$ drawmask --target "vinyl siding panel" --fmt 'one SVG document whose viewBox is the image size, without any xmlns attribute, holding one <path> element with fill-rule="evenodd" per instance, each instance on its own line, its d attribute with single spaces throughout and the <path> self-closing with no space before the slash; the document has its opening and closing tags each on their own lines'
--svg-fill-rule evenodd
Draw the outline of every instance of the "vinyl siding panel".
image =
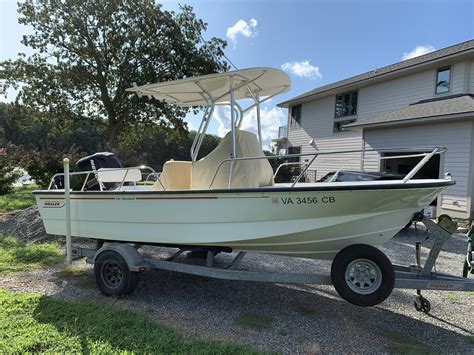
<svg viewBox="0 0 474 355">
<path fill-rule="evenodd" d="M 289 127 L 288 139 L 290 146 L 302 146 L 302 153 L 310 153 L 315 152 L 315 148 L 309 145 L 309 140 L 314 139 L 317 149 L 322 151 L 337 150 L 348 150 L 361 149 L 362 145 L 362 133 L 349 131 L 347 132 L 333 133 L 335 102 L 335 96 L 328 97 L 302 104 L 301 115 L 301 125 L 296 127 Z M 360 170 L 360 153 L 351 153 L 353 154 L 335 155 L 322 157 L 318 157 L 311 166 L 309 170 L 316 170 L 317 178 L 319 178 L 328 172 L 339 169 L 345 161 L 345 169 Z M 310 156 L 302 160 L 311 160 Z"/>
<path fill-rule="evenodd" d="M 359 89 L 358 116 L 359 119 L 364 119 L 376 116 L 380 114 L 394 110 L 422 100 L 436 97 L 441 95 L 435 95 L 436 69 L 426 71 L 392 80 L 369 86 Z M 461 62 L 451 66 L 451 89 L 448 95 L 462 93 L 464 84 L 465 63 Z"/>
<path fill-rule="evenodd" d="M 468 90 L 470 93 L 474 93 L 474 61 L 472 61 L 470 67 L 471 67 L 470 74 L 470 82 Z"/>
<path fill-rule="evenodd" d="M 393 80 L 388 81 L 362 88 L 359 91 L 358 114 L 358 119 L 365 119 L 406 106 L 417 101 L 428 98 L 433 97 L 434 93 L 435 74 L 435 70 L 431 70 Z"/>
<path fill-rule="evenodd" d="M 364 131 L 365 148 L 394 148 L 404 146 L 414 147 L 433 146 L 445 146 L 448 150 L 441 162 L 442 169 L 441 176 L 446 172 L 450 172 L 454 180 L 456 180 L 456 185 L 448 187 L 443 194 L 441 200 L 441 206 L 446 212 L 453 211 L 462 214 L 465 218 L 469 218 L 470 204 L 470 191 L 469 186 L 472 179 L 470 172 L 471 147 L 472 141 L 471 133 L 473 128 L 471 121 L 467 122 L 458 122 L 386 129 Z M 368 170 L 379 170 L 380 164 L 378 157 L 375 153 L 366 153 L 367 160 L 364 163 L 364 167 Z"/>
<path fill-rule="evenodd" d="M 348 170 L 361 170 L 361 164 L 360 159 L 362 154 L 358 152 L 356 153 L 338 154 L 319 156 L 310 167 L 311 170 L 316 170 L 317 179 L 323 176 L 328 172 L 337 170 L 341 168 Z M 360 150 L 362 147 L 362 134 L 359 132 L 350 132 L 348 133 L 336 133 L 333 137 L 316 139 L 317 149 L 322 151 Z M 307 145 L 303 149 L 303 153 L 310 152 L 314 152 L 314 148 Z"/>
<path fill-rule="evenodd" d="M 466 66 L 464 62 L 462 62 L 451 66 L 451 89 L 450 94 L 458 94 L 463 93 L 464 86 L 465 68 Z"/>
</svg>

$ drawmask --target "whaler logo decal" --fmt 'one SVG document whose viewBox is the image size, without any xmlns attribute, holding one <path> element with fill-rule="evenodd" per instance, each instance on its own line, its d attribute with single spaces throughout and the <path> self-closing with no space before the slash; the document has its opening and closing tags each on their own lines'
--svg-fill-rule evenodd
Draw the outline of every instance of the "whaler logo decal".
<svg viewBox="0 0 474 355">
<path fill-rule="evenodd" d="M 64 207 L 64 201 L 54 201 L 46 200 L 44 203 L 44 208 L 60 208 Z"/>
</svg>

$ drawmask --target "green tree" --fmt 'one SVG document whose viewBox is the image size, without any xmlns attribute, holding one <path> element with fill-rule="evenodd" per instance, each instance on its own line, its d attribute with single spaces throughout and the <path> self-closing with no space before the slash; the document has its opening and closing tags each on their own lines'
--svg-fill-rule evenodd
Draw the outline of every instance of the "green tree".
<svg viewBox="0 0 474 355">
<path fill-rule="evenodd" d="M 192 131 L 187 134 L 177 138 L 171 142 L 167 142 L 166 133 L 159 126 L 151 127 L 137 125 L 131 130 L 125 133 L 120 137 L 119 152 L 120 158 L 128 164 L 126 165 L 135 166 L 145 164 L 150 165 L 158 171 L 161 171 L 164 163 L 170 159 L 190 161 L 190 151 L 196 132 Z M 199 154 L 198 159 L 210 153 L 219 143 L 222 138 L 212 135 L 206 134 L 203 140 Z"/>
<path fill-rule="evenodd" d="M 49 113 L 41 113 L 19 105 L 0 103 L 0 148 L 3 147 L 5 153 L 0 159 L 0 192 L 7 192 L 8 186 L 19 177 L 5 172 L 12 171 L 16 167 L 21 167 L 27 170 L 31 177 L 42 187 L 48 186 L 51 178 L 54 174 L 62 171 L 62 158 L 69 157 L 73 162 L 82 156 L 95 152 L 104 140 L 104 135 L 102 127 L 93 127 L 90 122 L 78 122 L 66 117 L 59 117 Z"/>
<path fill-rule="evenodd" d="M 60 115 L 55 115 L 51 113 L 37 112 L 31 109 L 15 104 L 10 104 L 0 103 L 0 125 L 3 129 L 4 135 L 4 140 L 18 146 L 23 146 L 26 151 L 35 151 L 44 149 L 45 146 L 53 147 L 59 151 L 69 151 L 72 145 L 88 154 L 104 149 L 106 138 L 106 131 L 104 127 L 94 125 L 93 122 L 85 121 L 78 121 L 71 117 Z"/>
<path fill-rule="evenodd" d="M 141 84 L 166 81 L 227 70 L 229 66 L 222 59 L 226 42 L 215 37 L 202 44 L 201 35 L 208 25 L 194 15 L 192 7 L 185 6 L 180 13 L 166 11 L 152 0 L 98 0 L 94 1 L 72 0 L 27 0 L 18 4 L 19 22 L 33 27 L 33 33 L 23 36 L 22 43 L 36 52 L 30 57 L 20 53 L 17 59 L 0 62 L 0 77 L 3 81 L 3 91 L 12 86 L 18 90 L 17 102 L 37 111 L 46 111 L 58 116 L 72 117 L 76 120 L 91 121 L 105 127 L 107 131 L 108 148 L 118 148 L 118 135 L 137 123 L 144 124 L 158 123 L 163 128 L 175 135 L 187 131 L 183 119 L 187 111 L 154 99 L 131 97 L 124 91 L 134 83 Z"/>
</svg>

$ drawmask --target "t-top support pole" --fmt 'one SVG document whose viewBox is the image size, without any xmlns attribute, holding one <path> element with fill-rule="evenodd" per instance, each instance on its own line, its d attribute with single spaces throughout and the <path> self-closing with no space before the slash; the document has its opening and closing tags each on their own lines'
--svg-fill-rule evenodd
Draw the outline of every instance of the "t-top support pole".
<svg viewBox="0 0 474 355">
<path fill-rule="evenodd" d="M 235 113 L 234 108 L 235 104 L 234 95 L 233 80 L 233 76 L 230 76 L 229 80 L 230 84 L 230 96 L 231 116 L 231 120 L 232 140 L 232 157 L 233 159 L 237 158 L 236 143 L 236 136 Z"/>
<path fill-rule="evenodd" d="M 255 95 L 256 109 L 257 118 L 258 136 L 261 148 L 263 148 L 262 135 L 261 131 L 261 127 L 260 108 L 260 104 L 258 94 L 256 97 Z"/>
<path fill-rule="evenodd" d="M 70 201 L 70 184 L 69 163 L 69 159 L 65 157 L 63 161 L 64 169 L 64 177 L 65 199 L 65 214 L 66 214 L 65 218 L 66 224 L 66 259 L 68 264 L 72 264 L 72 247 L 71 228 L 71 224 Z"/>
</svg>

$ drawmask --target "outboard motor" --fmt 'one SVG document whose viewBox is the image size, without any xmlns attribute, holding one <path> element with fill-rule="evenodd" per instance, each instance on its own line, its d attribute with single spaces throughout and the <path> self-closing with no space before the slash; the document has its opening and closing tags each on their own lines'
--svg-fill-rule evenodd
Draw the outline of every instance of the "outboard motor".
<svg viewBox="0 0 474 355">
<path fill-rule="evenodd" d="M 101 189 L 100 184 L 102 184 L 102 190 L 110 190 L 118 187 L 119 183 L 100 183 L 97 178 L 97 171 L 102 168 L 123 168 L 122 164 L 119 158 L 114 153 L 108 152 L 101 152 L 85 157 L 77 161 L 76 165 L 73 171 L 76 172 L 80 172 L 93 171 L 88 177 L 87 174 L 71 175 L 70 184 L 71 191 L 80 191 L 84 185 L 84 191 L 96 191 Z M 56 188 L 60 189 L 64 189 L 64 181 L 63 176 L 61 176 L 55 179 Z M 84 182 L 87 177 L 87 183 Z"/>
</svg>

